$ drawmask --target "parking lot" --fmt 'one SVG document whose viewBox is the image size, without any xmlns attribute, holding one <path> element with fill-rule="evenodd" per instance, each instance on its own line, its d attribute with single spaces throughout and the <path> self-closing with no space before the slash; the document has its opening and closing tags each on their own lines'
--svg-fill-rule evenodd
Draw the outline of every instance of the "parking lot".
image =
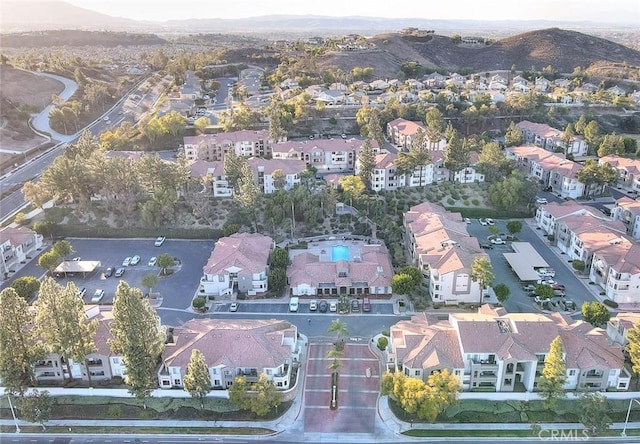
<svg viewBox="0 0 640 444">
<path fill-rule="evenodd" d="M 162 307 L 183 309 L 189 307 L 193 296 L 198 288 L 202 270 L 213 248 L 213 241 L 185 240 L 174 240 L 168 239 L 159 247 L 154 246 L 155 239 L 134 240 L 82 239 L 68 239 L 75 251 L 71 256 L 79 257 L 84 261 L 100 261 L 100 266 L 92 273 L 84 277 L 78 275 L 56 279 L 63 285 L 72 280 L 79 289 L 86 288 L 86 293 L 83 299 L 89 304 L 96 289 L 104 290 L 105 294 L 100 303 L 112 303 L 118 283 L 123 280 L 131 286 L 140 288 L 146 294 L 150 289 L 142 287 L 141 281 L 144 274 L 153 273 L 160 275 L 160 267 L 149 265 L 149 260 L 163 253 L 167 253 L 179 260 L 179 265 L 176 269 L 176 273 L 165 277 L 160 277 L 152 292 L 159 292 L 163 299 Z M 109 267 L 125 269 L 124 274 L 120 277 L 106 277 L 104 273 Z M 140 262 L 136 265 L 122 266 L 124 258 L 140 255 Z"/>
</svg>

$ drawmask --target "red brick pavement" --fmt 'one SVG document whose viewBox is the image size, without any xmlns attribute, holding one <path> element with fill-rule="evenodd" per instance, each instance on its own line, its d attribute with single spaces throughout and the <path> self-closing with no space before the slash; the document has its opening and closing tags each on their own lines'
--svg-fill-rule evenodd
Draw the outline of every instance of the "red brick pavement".
<svg viewBox="0 0 640 444">
<path fill-rule="evenodd" d="M 331 397 L 331 372 L 329 366 L 333 360 L 326 357 L 327 352 L 332 348 L 331 344 L 311 344 L 309 348 L 305 382 L 304 421 L 305 432 L 322 433 L 370 433 L 374 432 L 376 409 L 379 387 L 379 371 L 378 360 L 368 349 L 367 345 L 355 344 L 346 344 L 344 353 L 339 370 L 338 397 L 338 407 L 335 411 L 329 408 Z M 370 371 L 371 377 L 366 377 L 367 367 Z"/>
</svg>

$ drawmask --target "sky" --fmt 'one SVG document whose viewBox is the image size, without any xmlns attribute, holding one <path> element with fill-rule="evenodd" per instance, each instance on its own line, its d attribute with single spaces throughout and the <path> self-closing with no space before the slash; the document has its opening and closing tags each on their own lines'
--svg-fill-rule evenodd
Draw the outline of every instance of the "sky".
<svg viewBox="0 0 640 444">
<path fill-rule="evenodd" d="M 241 18 L 275 14 L 341 16 L 368 16 L 372 17 L 474 20 L 538 20 L 545 19 L 555 21 L 595 21 L 612 23 L 640 23 L 640 0 L 536 0 L 529 2 L 520 2 L 512 0 L 406 0 L 402 2 L 383 0 L 197 0 L 64 0 L 71 4 L 114 16 L 140 20 L 163 21 L 174 19 L 199 18 Z"/>
</svg>

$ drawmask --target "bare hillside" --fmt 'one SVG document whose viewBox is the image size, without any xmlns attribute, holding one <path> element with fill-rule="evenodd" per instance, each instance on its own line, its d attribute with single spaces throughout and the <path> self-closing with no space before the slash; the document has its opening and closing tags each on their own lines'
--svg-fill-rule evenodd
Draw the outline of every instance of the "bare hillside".
<svg viewBox="0 0 640 444">
<path fill-rule="evenodd" d="M 499 69 L 509 69 L 513 64 L 519 70 L 535 67 L 539 69 L 549 65 L 562 72 L 571 72 L 577 66 L 587 68 L 598 63 L 624 63 L 631 65 L 640 66 L 640 52 L 605 39 L 578 32 L 552 28 L 519 34 L 500 40 L 490 45 L 456 45 L 450 37 L 435 35 L 423 40 L 412 39 L 395 33 L 378 35 L 370 39 L 378 48 L 377 52 L 365 51 L 358 53 L 335 53 L 326 55 L 321 63 L 324 67 L 334 65 L 346 70 L 358 66 L 373 66 L 376 76 L 395 76 L 403 62 L 415 61 L 429 68 L 438 68 L 453 71 L 463 68 L 470 68 L 476 71 L 487 71 Z M 362 60 L 368 56 L 369 60 Z"/>
</svg>

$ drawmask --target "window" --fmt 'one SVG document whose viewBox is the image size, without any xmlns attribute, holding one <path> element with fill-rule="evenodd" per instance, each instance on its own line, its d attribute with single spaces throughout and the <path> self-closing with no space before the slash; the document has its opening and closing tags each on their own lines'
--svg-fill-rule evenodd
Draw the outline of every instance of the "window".
<svg viewBox="0 0 640 444">
<path fill-rule="evenodd" d="M 179 385 L 181 384 L 181 380 L 179 379 L 175 379 L 174 381 L 174 385 Z"/>
<path fill-rule="evenodd" d="M 166 380 L 163 380 L 162 383 L 163 386 L 168 386 L 170 385 L 170 381 Z"/>
</svg>

